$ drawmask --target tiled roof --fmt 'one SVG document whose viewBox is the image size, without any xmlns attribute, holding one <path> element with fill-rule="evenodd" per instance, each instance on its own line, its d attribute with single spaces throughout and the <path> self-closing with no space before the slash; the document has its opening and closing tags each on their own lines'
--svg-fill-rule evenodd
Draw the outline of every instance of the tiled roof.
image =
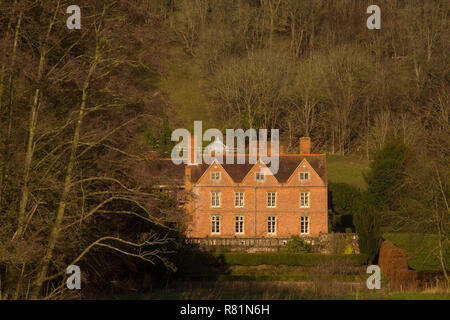
<svg viewBox="0 0 450 320">
<path fill-rule="evenodd" d="M 297 155 L 289 154 L 287 155 L 280 155 L 279 169 L 275 176 L 280 183 L 285 183 L 303 159 L 306 159 L 326 184 L 328 183 L 326 165 L 326 154 L 314 155 Z M 222 164 L 223 167 L 231 177 L 235 183 L 240 183 L 255 164 L 249 164 L 248 157 L 246 156 L 245 164 L 237 164 L 235 160 L 235 164 Z M 204 163 L 202 164 L 191 166 L 191 181 L 195 184 L 210 165 Z"/>
<path fill-rule="evenodd" d="M 285 183 L 304 158 L 305 158 L 326 184 L 328 184 L 326 164 L 326 154 L 312 155 L 301 155 L 287 154 L 285 155 L 280 155 L 279 171 L 274 175 L 280 183 Z M 156 159 L 154 160 L 149 160 L 149 164 L 152 171 L 158 171 L 158 175 L 160 178 L 160 184 L 168 184 L 172 183 L 184 185 L 185 165 L 181 164 L 176 166 L 170 159 Z M 234 164 L 222 164 L 223 167 L 231 177 L 235 183 L 240 183 L 255 164 L 249 164 L 248 156 L 245 156 L 245 164 L 237 164 L 236 158 Z M 191 167 L 191 182 L 196 183 L 207 169 L 210 164 L 202 163 L 202 164 L 189 166 Z"/>
</svg>

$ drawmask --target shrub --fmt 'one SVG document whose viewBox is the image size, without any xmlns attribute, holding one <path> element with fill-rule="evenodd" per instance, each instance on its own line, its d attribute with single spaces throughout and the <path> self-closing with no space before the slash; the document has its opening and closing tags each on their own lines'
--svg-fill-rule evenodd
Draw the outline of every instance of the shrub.
<svg viewBox="0 0 450 320">
<path fill-rule="evenodd" d="M 336 232 L 343 232 L 347 228 L 353 228 L 353 215 L 357 210 L 359 201 L 361 197 L 361 193 L 359 189 L 345 183 L 330 183 L 328 190 L 329 207 L 331 208 L 332 214 L 332 230 Z"/>
<path fill-rule="evenodd" d="M 344 254 L 354 254 L 355 252 L 354 248 L 353 248 L 352 244 L 347 242 L 344 249 Z"/>
<path fill-rule="evenodd" d="M 291 241 L 286 244 L 282 251 L 292 253 L 307 253 L 311 251 L 311 245 L 302 240 L 301 240 L 299 236 L 291 236 Z"/>
<path fill-rule="evenodd" d="M 346 183 L 330 183 L 328 188 L 329 192 L 329 205 L 336 214 L 343 215 L 351 215 L 355 212 L 356 208 L 357 201 L 360 196 L 360 190 L 357 188 Z"/>
</svg>

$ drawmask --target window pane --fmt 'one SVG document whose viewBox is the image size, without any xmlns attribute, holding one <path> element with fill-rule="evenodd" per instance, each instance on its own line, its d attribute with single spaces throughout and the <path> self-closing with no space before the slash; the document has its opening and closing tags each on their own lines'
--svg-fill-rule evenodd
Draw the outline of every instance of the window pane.
<svg viewBox="0 0 450 320">
<path fill-rule="evenodd" d="M 212 233 L 220 233 L 220 217 L 218 216 L 212 216 Z"/>
<path fill-rule="evenodd" d="M 267 195 L 267 206 L 270 207 L 275 207 L 276 205 L 276 193 L 274 192 L 268 192 Z"/>
<path fill-rule="evenodd" d="M 303 216 L 301 217 L 300 218 L 300 230 L 301 234 L 309 234 L 309 217 L 307 216 Z"/>
<path fill-rule="evenodd" d="M 269 216 L 268 219 L 268 233 L 275 233 L 275 227 L 276 227 L 275 225 L 276 221 L 274 216 Z"/>
<path fill-rule="evenodd" d="M 301 192 L 300 195 L 300 206 L 303 207 L 308 208 L 309 206 L 309 192 Z"/>
<path fill-rule="evenodd" d="M 235 219 L 235 232 L 238 233 L 243 233 L 243 216 L 236 216 Z"/>
<path fill-rule="evenodd" d="M 220 233 L 220 217 L 218 216 L 212 216 L 211 220 L 211 232 L 214 233 Z"/>
<path fill-rule="evenodd" d="M 212 207 L 220 207 L 220 193 L 218 192 L 211 192 L 211 203 Z"/>
</svg>

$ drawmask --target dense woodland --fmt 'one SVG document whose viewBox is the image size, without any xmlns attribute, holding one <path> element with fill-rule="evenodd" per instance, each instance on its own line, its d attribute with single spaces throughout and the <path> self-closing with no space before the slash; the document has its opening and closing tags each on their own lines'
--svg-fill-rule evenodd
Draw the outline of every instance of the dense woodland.
<svg viewBox="0 0 450 320">
<path fill-rule="evenodd" d="M 368 30 L 366 26 L 366 9 L 373 2 L 352 0 L 334 1 L 263 0 L 257 1 L 234 1 L 182 0 L 178 1 L 161 1 L 155 12 L 161 17 L 172 41 L 183 45 L 186 53 L 198 67 L 198 73 L 212 114 L 220 118 L 218 126 L 227 127 L 279 128 L 287 145 L 294 150 L 299 136 L 311 136 L 316 150 L 339 154 L 356 153 L 369 157 L 376 148 L 382 145 L 390 133 L 401 135 L 408 143 L 415 143 L 426 130 L 437 125 L 444 126 L 448 120 L 448 53 L 449 49 L 448 20 L 448 1 L 377 1 L 381 9 L 382 23 L 381 30 Z"/>
<path fill-rule="evenodd" d="M 367 177 L 368 190 L 358 197 L 355 221 L 357 232 L 367 235 L 366 252 L 375 252 L 381 229 L 388 225 L 395 229 L 438 233 L 444 241 L 448 241 L 449 225 L 448 212 L 450 135 L 449 126 L 449 1 L 389 0 L 376 2 L 381 8 L 381 30 L 368 30 L 366 8 L 374 1 L 346 0 L 150 0 L 78 1 L 82 14 L 81 30 L 68 30 L 66 8 L 74 3 L 62 0 L 36 1 L 0 0 L 0 298 L 65 297 L 65 267 L 78 263 L 86 275 L 83 286 L 95 293 L 113 288 L 138 290 L 140 285 L 164 279 L 179 267 L 184 217 L 173 196 L 159 192 L 153 187 L 159 173 L 150 171 L 144 158 L 149 151 L 167 152 L 171 129 L 184 124 L 176 105 L 156 83 L 168 73 L 164 62 L 175 54 L 189 62 L 207 102 L 205 114 L 217 128 L 277 128 L 289 151 L 295 151 L 299 136 L 311 136 L 316 151 L 340 154 L 355 154 L 375 160 Z M 135 281 L 143 273 L 152 279 Z"/>
</svg>

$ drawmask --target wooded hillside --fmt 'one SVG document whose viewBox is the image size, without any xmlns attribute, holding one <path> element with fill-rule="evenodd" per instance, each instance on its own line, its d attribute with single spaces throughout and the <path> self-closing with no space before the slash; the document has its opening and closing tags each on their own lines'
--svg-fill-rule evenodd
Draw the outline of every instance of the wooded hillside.
<svg viewBox="0 0 450 320">
<path fill-rule="evenodd" d="M 204 118 L 213 118 L 215 127 L 279 128 L 285 144 L 294 149 L 300 136 L 312 136 L 314 150 L 339 154 L 356 153 L 369 158 L 376 148 L 382 146 L 389 134 L 400 135 L 410 144 L 418 144 L 430 130 L 441 130 L 448 126 L 449 87 L 449 50 L 448 19 L 449 5 L 447 1 L 380 1 L 376 3 L 381 9 L 381 30 L 370 30 L 366 27 L 367 7 L 374 1 L 345 0 L 341 1 L 323 0 L 259 0 L 193 0 L 168 1 L 159 0 L 151 7 L 163 22 L 171 41 L 171 47 L 182 46 L 185 54 L 171 54 L 184 62 L 169 66 L 169 70 L 182 69 L 189 75 L 183 75 L 190 83 L 197 82 L 197 86 L 190 85 L 190 96 L 180 97 L 184 82 L 179 83 L 168 92 L 177 91 L 174 103 L 183 111 L 184 104 L 190 104 L 191 113 L 200 114 L 193 108 L 204 107 Z M 446 136 L 439 134 L 433 138 L 445 143 Z M 192 96 L 192 91 L 198 91 L 203 98 Z M 192 106 L 194 100 L 202 106 Z M 184 111 L 183 118 L 189 117 Z"/>
</svg>

